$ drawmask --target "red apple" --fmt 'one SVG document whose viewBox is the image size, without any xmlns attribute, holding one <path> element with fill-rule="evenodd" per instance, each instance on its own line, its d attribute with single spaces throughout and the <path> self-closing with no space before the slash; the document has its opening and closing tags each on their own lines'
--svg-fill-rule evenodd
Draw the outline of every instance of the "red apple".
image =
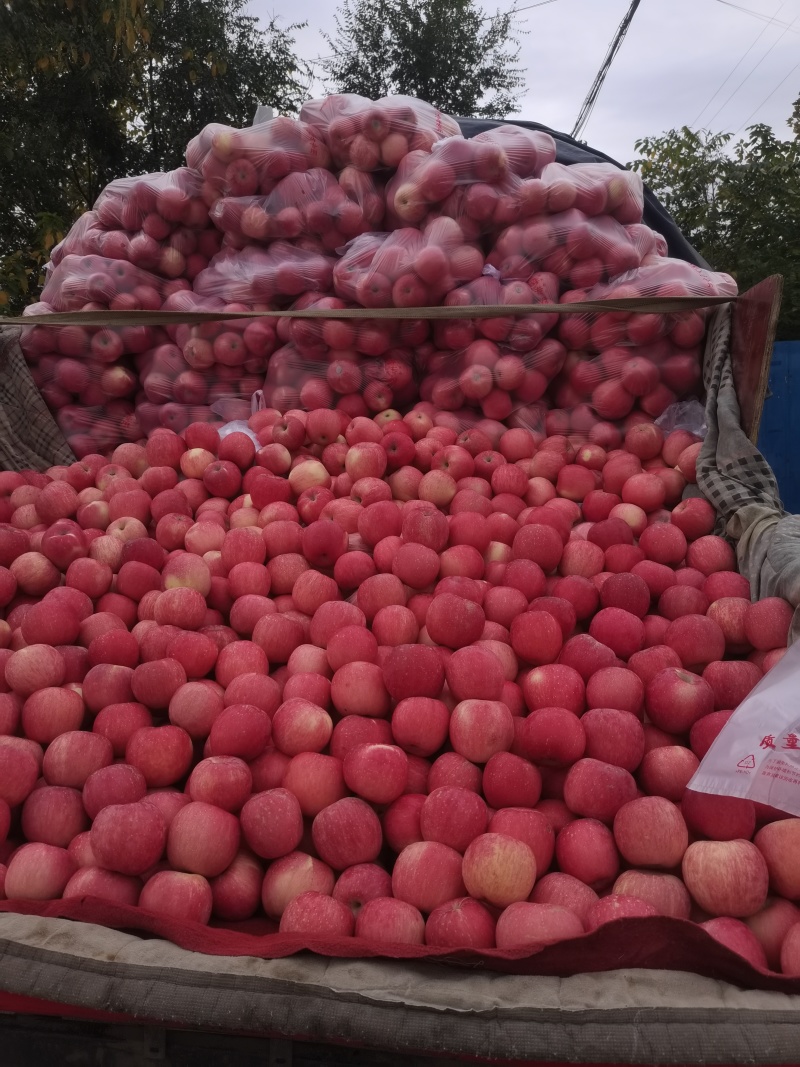
<svg viewBox="0 0 800 1067">
<path fill-rule="evenodd" d="M 465 852 L 462 871 L 465 885 L 470 895 L 502 909 L 513 902 L 526 899 L 532 890 L 536 876 L 536 864 L 532 850 L 523 842 L 502 834 L 488 833 L 475 838 L 468 846 Z"/>
<path fill-rule="evenodd" d="M 431 946 L 478 949 L 495 947 L 495 918 L 488 908 L 471 897 L 465 897 L 444 903 L 433 909 L 425 925 L 425 943 Z"/>
<path fill-rule="evenodd" d="M 767 866 L 761 853 L 755 845 L 746 840 L 727 841 L 696 841 L 689 845 L 682 862 L 683 879 L 694 900 L 704 911 L 713 916 L 747 917 L 759 911 L 766 900 L 769 877 Z"/>
<path fill-rule="evenodd" d="M 312 826 L 312 835 L 315 848 L 322 859 L 336 870 L 342 870 L 356 863 L 371 862 L 378 856 L 382 842 L 381 824 L 372 808 L 361 799 L 349 797 L 337 801 L 321 811 L 314 819 Z"/>
<path fill-rule="evenodd" d="M 194 801 L 181 808 L 174 817 L 169 827 L 167 838 L 167 856 L 171 867 L 209 878 L 221 874 L 233 860 L 239 848 L 239 823 L 235 816 L 219 807 L 199 801 Z"/>
<path fill-rule="evenodd" d="M 462 858 L 460 853 L 439 842 L 422 841 L 408 844 L 396 858 L 392 875 L 392 889 L 394 897 L 412 905 L 424 913 L 429 913 L 442 904 L 464 895 L 465 889 L 462 877 Z"/>
<path fill-rule="evenodd" d="M 503 911 L 497 923 L 496 940 L 498 948 L 507 949 L 535 949 L 542 946 L 582 935 L 584 931 L 583 922 L 575 912 L 559 905 L 546 903 L 534 903 L 521 901 L 512 904 Z"/>
<path fill-rule="evenodd" d="M 623 857 L 634 866 L 672 869 L 679 864 L 688 846 L 688 831 L 680 810 L 669 801 L 661 797 L 653 796 L 634 799 L 623 805 L 616 813 L 613 826 L 614 839 Z"/>
<path fill-rule="evenodd" d="M 264 872 L 260 863 L 248 851 L 244 850 L 239 852 L 227 870 L 210 880 L 213 914 L 220 919 L 236 922 L 245 920 L 254 915 L 259 906 Z"/>
<path fill-rule="evenodd" d="M 331 868 L 318 859 L 301 852 L 293 852 L 276 860 L 270 864 L 264 877 L 261 896 L 263 908 L 269 918 L 276 919 L 280 918 L 291 900 L 303 893 L 309 891 L 330 894 L 334 888 L 335 876 Z"/>
<path fill-rule="evenodd" d="M 633 897 L 645 902 L 652 906 L 658 914 L 679 919 L 689 919 L 692 907 L 691 898 L 681 879 L 673 875 L 639 870 L 629 870 L 622 873 L 616 880 L 612 888 L 612 894 Z"/>
<path fill-rule="evenodd" d="M 419 910 L 407 902 L 384 895 L 366 901 L 357 914 L 355 924 L 355 936 L 368 941 L 380 943 L 422 945 L 425 941 L 425 921 Z"/>
<path fill-rule="evenodd" d="M 162 815 L 150 804 L 142 802 L 105 806 L 95 817 L 91 831 L 91 848 L 99 863 L 104 867 L 122 874 L 131 875 L 142 874 L 160 860 L 166 844 L 167 828 Z"/>
<path fill-rule="evenodd" d="M 158 872 L 146 882 L 139 899 L 139 907 L 147 911 L 180 919 L 206 924 L 211 916 L 213 901 L 211 888 L 207 880 L 200 875 L 169 870 Z"/>
<path fill-rule="evenodd" d="M 76 865 L 66 849 L 44 843 L 29 843 L 19 847 L 10 858 L 5 875 L 4 894 L 8 900 L 54 900 L 60 897 L 76 869 Z"/>
</svg>

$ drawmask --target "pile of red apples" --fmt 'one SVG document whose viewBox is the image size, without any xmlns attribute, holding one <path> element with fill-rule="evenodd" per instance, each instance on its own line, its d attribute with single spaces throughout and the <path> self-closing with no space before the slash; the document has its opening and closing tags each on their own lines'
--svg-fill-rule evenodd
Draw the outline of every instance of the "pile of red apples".
<svg viewBox="0 0 800 1067">
<path fill-rule="evenodd" d="M 744 800 L 693 793 L 686 786 L 731 713 L 784 653 L 793 610 L 780 598 L 753 604 L 730 543 L 715 534 L 716 512 L 692 487 L 701 441 L 686 430 L 660 430 L 682 400 L 699 397 L 707 311 L 517 312 L 518 307 L 639 298 L 733 296 L 734 280 L 668 257 L 667 241 L 644 224 L 640 178 L 604 163 L 562 167 L 550 135 L 506 125 L 465 140 L 455 122 L 419 100 L 333 96 L 244 131 L 211 124 L 188 144 L 185 169 L 111 183 L 58 249 L 37 311 L 210 311 L 248 316 L 197 324 L 30 327 L 22 341 L 34 378 L 77 457 L 73 466 L 0 475 L 0 887 L 9 901 L 93 898 L 205 924 L 269 919 L 272 929 L 313 939 L 351 935 L 375 944 L 535 950 L 631 915 L 690 919 L 757 966 L 800 975 L 800 821 Z M 439 322 L 422 308 L 462 309 Z M 354 307 L 377 317 L 331 318 Z M 323 317 L 301 320 L 285 313 L 312 309 Z M 416 320 L 383 309 L 421 309 Z M 474 306 L 500 309 L 476 319 Z"/>
<path fill-rule="evenodd" d="M 424 400 L 407 411 L 353 417 L 331 408 L 260 411 L 249 419 L 249 434 L 197 423 L 61 467 L 0 475 L 0 842 L 0 885 L 9 901 L 95 898 L 199 923 L 227 924 L 265 915 L 279 932 L 317 938 L 352 936 L 379 944 L 536 950 L 627 916 L 667 916 L 693 921 L 758 967 L 800 974 L 800 819 L 743 800 L 688 792 L 686 783 L 733 710 L 784 653 L 792 608 L 776 597 L 753 604 L 729 542 L 714 534 L 715 510 L 700 496 L 685 498 L 701 443 L 685 430 L 665 434 L 651 422 L 632 423 L 617 448 L 492 423 L 458 433 Z"/>
</svg>

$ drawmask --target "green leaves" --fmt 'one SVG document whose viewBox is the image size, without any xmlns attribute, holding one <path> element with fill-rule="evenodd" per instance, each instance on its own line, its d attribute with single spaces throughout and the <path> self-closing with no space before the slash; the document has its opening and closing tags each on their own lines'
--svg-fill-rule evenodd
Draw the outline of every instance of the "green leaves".
<svg viewBox="0 0 800 1067">
<path fill-rule="evenodd" d="M 522 68 L 518 67 L 519 51 L 513 12 L 489 17 L 471 0 L 344 0 L 335 18 L 337 30 L 335 37 L 324 35 L 332 55 L 322 62 L 334 91 L 356 93 L 375 98 L 391 94 L 414 95 L 453 115 L 503 117 L 514 109 L 524 81 Z"/>
<path fill-rule="evenodd" d="M 779 338 L 800 337 L 800 144 L 797 139 L 782 142 L 768 125 L 758 125 L 748 128 L 745 137 L 734 143 L 731 133 L 716 134 L 684 128 L 670 131 L 661 137 L 642 138 L 635 146 L 639 156 L 632 165 L 666 206 L 690 241 L 715 269 L 727 271 L 736 277 L 741 289 L 747 289 L 771 273 L 783 274 L 785 283 Z M 795 129 L 800 122 L 800 108 L 795 104 Z"/>
<path fill-rule="evenodd" d="M 310 72 L 294 54 L 292 32 L 300 26 L 291 25 L 284 29 L 274 19 L 262 31 L 257 20 L 246 14 L 246 0 L 164 0 L 163 12 L 150 23 L 151 37 L 142 71 L 139 116 L 134 135 L 144 157 L 144 170 L 155 170 L 180 165 L 186 143 L 208 122 L 221 122 L 238 126 L 249 125 L 259 103 L 269 104 L 279 113 L 296 113 L 305 97 Z"/>
</svg>

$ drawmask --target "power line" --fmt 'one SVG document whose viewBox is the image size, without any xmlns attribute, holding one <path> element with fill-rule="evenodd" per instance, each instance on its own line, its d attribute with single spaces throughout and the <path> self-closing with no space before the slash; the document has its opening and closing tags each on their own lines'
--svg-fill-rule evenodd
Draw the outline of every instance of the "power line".
<svg viewBox="0 0 800 1067">
<path fill-rule="evenodd" d="M 641 0 L 633 0 L 630 6 L 609 46 L 607 53 L 584 101 L 571 134 L 573 138 L 577 138 L 587 124 L 595 105 L 606 76 L 622 43 Z"/>
<path fill-rule="evenodd" d="M 756 108 L 737 130 L 735 135 L 737 135 L 775 94 L 785 83 L 800 67 L 800 60 L 770 93 Z"/>
<path fill-rule="evenodd" d="M 692 121 L 691 126 L 694 127 L 698 122 L 702 115 L 722 90 L 736 71 L 741 65 L 767 30 L 770 24 L 766 24 L 762 29 L 745 52 L 736 63 L 724 80 Z M 776 14 L 777 15 L 785 4 L 786 0 L 783 0 Z"/>
<path fill-rule="evenodd" d="M 767 15 L 760 11 L 754 11 L 749 7 L 742 7 L 741 4 L 731 2 L 731 0 L 717 0 L 717 3 L 721 3 L 728 7 L 734 7 L 735 11 L 740 11 L 755 18 L 759 18 L 764 22 L 771 22 L 773 26 L 778 26 L 785 30 L 790 30 L 794 33 L 800 33 L 800 30 L 793 29 L 793 23 L 787 22 L 777 22 L 771 16 Z"/>
<path fill-rule="evenodd" d="M 521 12 L 534 9 L 543 6 L 557 2 L 557 0 L 539 0 L 539 2 L 521 7 L 522 8 L 513 7 L 507 11 L 497 13 L 501 15 L 514 15 Z M 493 16 L 488 16 L 480 20 L 481 22 L 490 21 L 498 15 Z"/>
<path fill-rule="evenodd" d="M 719 108 L 709 120 L 709 126 L 752 75 L 761 65 L 785 36 L 790 27 L 786 27 L 760 59 Z M 797 21 L 798 17 L 793 20 L 793 23 Z"/>
<path fill-rule="evenodd" d="M 544 6 L 556 2 L 556 0 L 540 0 L 540 2 L 519 8 L 512 8 L 509 13 L 516 13 Z"/>
<path fill-rule="evenodd" d="M 755 18 L 765 21 L 786 29 L 792 28 L 790 24 L 776 22 L 771 17 L 763 13 L 755 11 L 732 2 L 732 0 L 715 0 L 719 3 L 750 15 Z M 800 33 L 800 30 L 793 29 L 791 32 Z"/>
</svg>

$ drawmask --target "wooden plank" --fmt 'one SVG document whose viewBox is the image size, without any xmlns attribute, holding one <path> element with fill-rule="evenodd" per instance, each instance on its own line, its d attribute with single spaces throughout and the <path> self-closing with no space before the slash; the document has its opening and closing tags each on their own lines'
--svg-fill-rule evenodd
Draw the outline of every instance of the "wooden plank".
<svg viewBox="0 0 800 1067">
<path fill-rule="evenodd" d="M 773 274 L 740 296 L 734 306 L 732 336 L 732 365 L 735 385 L 740 406 L 742 427 L 754 443 L 758 440 L 759 430 L 769 377 L 770 365 L 783 287 L 783 277 Z"/>
</svg>

